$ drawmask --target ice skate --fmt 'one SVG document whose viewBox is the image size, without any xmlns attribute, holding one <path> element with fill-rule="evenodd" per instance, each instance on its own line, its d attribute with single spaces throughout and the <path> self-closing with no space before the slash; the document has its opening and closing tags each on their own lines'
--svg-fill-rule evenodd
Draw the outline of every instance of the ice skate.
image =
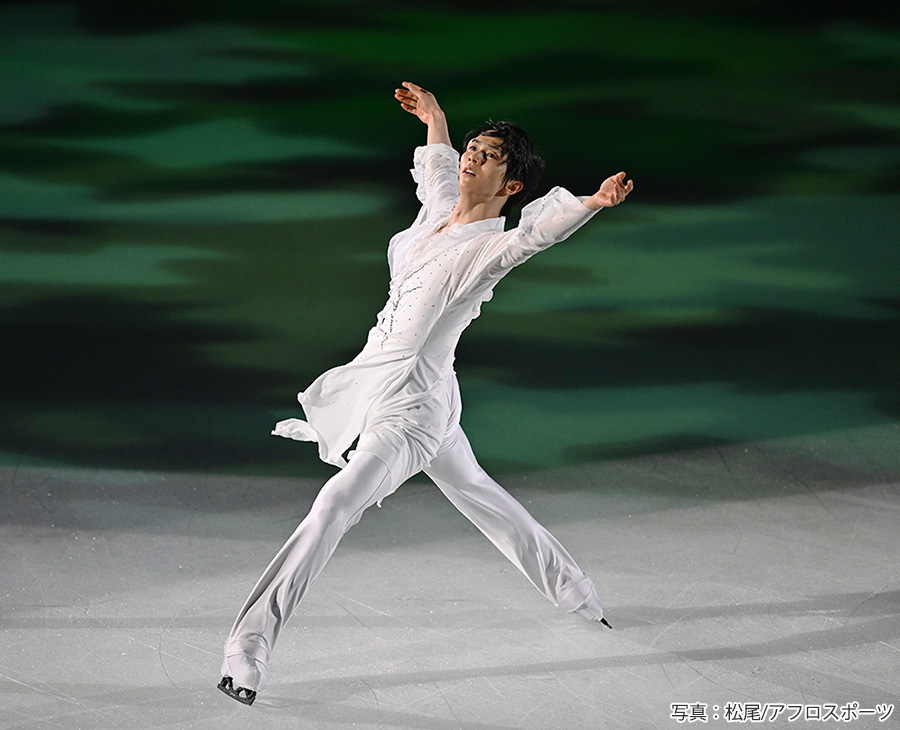
<svg viewBox="0 0 900 730">
<path fill-rule="evenodd" d="M 227 676 L 222 678 L 217 688 L 230 697 L 241 703 L 248 705 L 252 705 L 257 696 L 257 692 L 243 687 L 236 687 L 234 686 L 232 677 Z"/>
<path fill-rule="evenodd" d="M 266 683 L 267 677 L 266 664 L 244 653 L 235 653 L 226 657 L 222 665 L 221 671 L 222 679 L 218 685 L 218 689 L 237 701 L 247 705 L 252 705 L 258 693 Z"/>
</svg>

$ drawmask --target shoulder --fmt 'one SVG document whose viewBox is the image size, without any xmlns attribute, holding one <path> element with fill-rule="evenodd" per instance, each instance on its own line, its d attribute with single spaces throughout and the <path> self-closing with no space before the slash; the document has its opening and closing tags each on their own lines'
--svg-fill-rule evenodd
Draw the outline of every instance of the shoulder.
<svg viewBox="0 0 900 730">
<path fill-rule="evenodd" d="M 441 143 L 429 144 L 431 145 L 420 146 L 415 149 L 413 157 L 414 166 L 418 168 L 424 167 L 427 163 L 435 163 L 458 164 L 459 158 L 459 154 L 455 149 L 448 145 Z"/>
<path fill-rule="evenodd" d="M 414 166 L 411 173 L 417 186 L 416 193 L 418 200 L 429 207 L 429 217 L 438 209 L 452 208 L 458 197 L 458 183 L 459 155 L 453 148 L 445 144 L 439 143 L 416 148 L 414 155 Z"/>
</svg>

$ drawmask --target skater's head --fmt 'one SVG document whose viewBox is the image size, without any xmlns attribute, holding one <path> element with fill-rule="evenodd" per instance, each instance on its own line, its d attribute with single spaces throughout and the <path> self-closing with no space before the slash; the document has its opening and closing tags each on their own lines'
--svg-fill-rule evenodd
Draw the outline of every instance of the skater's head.
<svg viewBox="0 0 900 730">
<path fill-rule="evenodd" d="M 542 175 L 545 163 L 525 130 L 513 122 L 488 120 L 484 124 L 473 129 L 466 135 L 463 156 L 464 162 L 467 153 L 471 153 L 473 145 L 483 147 L 487 145 L 496 149 L 500 156 L 499 162 L 504 166 L 503 183 L 508 186 L 511 193 L 503 209 L 504 212 L 522 205 L 535 191 Z"/>
</svg>

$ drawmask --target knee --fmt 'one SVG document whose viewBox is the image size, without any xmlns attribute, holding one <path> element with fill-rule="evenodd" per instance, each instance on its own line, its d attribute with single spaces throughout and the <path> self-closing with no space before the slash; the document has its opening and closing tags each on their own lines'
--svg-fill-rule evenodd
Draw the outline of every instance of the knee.
<svg viewBox="0 0 900 730">
<path fill-rule="evenodd" d="M 343 530 L 348 529 L 356 511 L 348 498 L 336 489 L 323 488 L 317 497 L 310 511 L 310 516 L 317 520 L 320 524 L 338 526 Z"/>
<path fill-rule="evenodd" d="M 346 530 L 358 521 L 363 511 L 377 500 L 389 483 L 390 473 L 383 461 L 375 455 L 357 453 L 343 470 L 326 482 L 313 504 L 309 514 L 320 522 L 337 525 Z"/>
</svg>

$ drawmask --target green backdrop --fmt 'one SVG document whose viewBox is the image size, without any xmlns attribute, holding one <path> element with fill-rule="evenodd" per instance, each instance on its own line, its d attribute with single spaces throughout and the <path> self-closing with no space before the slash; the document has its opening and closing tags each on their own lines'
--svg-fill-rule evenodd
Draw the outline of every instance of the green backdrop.
<svg viewBox="0 0 900 730">
<path fill-rule="evenodd" d="M 386 243 L 416 215 L 416 201 L 408 170 L 425 128 L 392 100 L 394 86 L 409 79 L 432 89 L 446 110 L 455 140 L 487 117 L 515 119 L 530 131 L 548 160 L 544 183 L 590 194 L 606 175 L 625 169 L 637 184 L 630 201 L 509 275 L 461 343 L 457 364 L 465 401 L 464 425 L 487 468 L 502 472 L 718 443 L 817 433 L 895 421 L 900 413 L 900 21 L 895 3 L 764 3 L 734 2 L 376 3 L 259 1 L 244 2 L 0 4 L 0 462 L 10 464 L 279 473 L 324 473 L 313 447 L 269 437 L 274 420 L 300 414 L 293 397 L 316 375 L 356 354 L 387 292 Z"/>
</svg>

